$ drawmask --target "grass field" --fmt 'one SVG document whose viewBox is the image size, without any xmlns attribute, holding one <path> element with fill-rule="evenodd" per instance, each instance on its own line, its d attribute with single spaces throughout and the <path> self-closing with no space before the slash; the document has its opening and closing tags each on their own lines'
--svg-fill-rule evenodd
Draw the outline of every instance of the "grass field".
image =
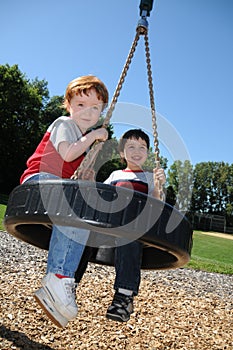
<svg viewBox="0 0 233 350">
<path fill-rule="evenodd" d="M 233 240 L 228 239 L 224 238 L 211 236 L 195 231 L 193 238 L 193 246 L 192 251 L 191 258 L 190 262 L 186 266 L 186 267 L 209 272 L 213 272 L 225 274 L 233 274 Z M 2 223 L 6 207 L 6 204 L 0 204 L 0 230 L 4 230 L 4 227 Z"/>
<path fill-rule="evenodd" d="M 233 274 L 233 240 L 225 238 L 206 235 L 195 230 L 193 238 L 193 245 L 190 262 L 186 266 L 196 269 L 211 272 L 215 272 L 227 274 Z"/>
</svg>

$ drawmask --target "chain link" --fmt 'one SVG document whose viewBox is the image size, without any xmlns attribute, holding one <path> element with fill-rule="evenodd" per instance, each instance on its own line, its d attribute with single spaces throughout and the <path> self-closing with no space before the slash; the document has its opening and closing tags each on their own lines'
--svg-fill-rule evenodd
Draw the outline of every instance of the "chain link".
<svg viewBox="0 0 233 350">
<path fill-rule="evenodd" d="M 112 115 L 114 110 L 130 65 L 136 49 L 139 39 L 140 35 L 144 35 L 145 45 L 145 50 L 147 67 L 147 71 L 149 91 L 152 120 L 153 133 L 154 143 L 155 163 L 157 168 L 160 168 L 160 155 L 158 137 L 156 115 L 155 104 L 154 99 L 153 84 L 151 64 L 150 51 L 149 46 L 148 31 L 146 27 L 142 26 L 138 26 L 137 28 L 135 37 L 127 58 L 115 91 L 111 102 L 106 114 L 102 127 L 106 128 L 109 124 Z M 96 141 L 82 162 L 79 167 L 70 178 L 76 180 L 79 178 L 79 172 L 80 174 L 86 169 L 93 169 L 96 159 L 100 150 L 102 149 L 104 142 L 100 142 Z M 160 198 L 163 199 L 164 195 L 163 191 L 163 187 L 154 177 L 154 182 L 159 186 Z"/>
</svg>

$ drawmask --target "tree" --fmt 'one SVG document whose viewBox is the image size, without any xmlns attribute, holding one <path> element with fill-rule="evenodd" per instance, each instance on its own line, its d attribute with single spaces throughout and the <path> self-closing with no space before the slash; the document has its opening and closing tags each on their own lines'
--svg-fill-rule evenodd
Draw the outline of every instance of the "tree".
<svg viewBox="0 0 233 350">
<path fill-rule="evenodd" d="M 0 148 L 1 152 L 0 163 L 0 191 L 7 194 L 14 187 L 19 184 L 19 178 L 25 168 L 26 159 L 31 155 L 39 141 L 45 125 L 45 107 L 49 99 L 49 93 L 47 87 L 47 83 L 44 79 L 40 81 L 36 78 L 30 82 L 23 73 L 22 74 L 17 65 L 10 66 L 8 65 L 0 65 Z"/>
<path fill-rule="evenodd" d="M 54 120 L 63 115 L 63 116 L 68 115 L 68 113 L 63 107 L 63 96 L 52 96 L 46 103 L 41 112 L 41 134 L 45 134 L 44 133 L 47 129 L 47 128 Z"/>
<path fill-rule="evenodd" d="M 233 164 L 230 164 L 228 168 L 228 178 L 226 183 L 227 193 L 226 208 L 226 212 L 227 218 L 232 218 L 231 222 L 233 227 Z"/>
<path fill-rule="evenodd" d="M 171 204 L 175 205 L 176 208 L 181 211 L 186 212 L 189 210 L 191 200 L 193 184 L 193 167 L 188 159 L 183 162 L 178 160 L 173 163 L 168 171 L 168 180 L 167 178 L 168 186 L 168 196 L 169 194 Z"/>
<path fill-rule="evenodd" d="M 211 168 L 212 168 L 210 163 L 206 163 L 202 162 L 195 165 L 194 173 L 192 200 L 191 211 L 195 213 L 195 212 L 204 213 L 208 212 L 209 208 L 209 201 L 211 190 L 211 182 L 210 177 L 212 176 L 211 172 L 212 172 Z"/>
<path fill-rule="evenodd" d="M 194 212 L 206 213 L 219 215 L 232 214 L 232 210 L 233 196 L 232 198 L 233 190 L 233 171 L 232 167 L 228 163 L 220 162 L 204 162 L 196 164 L 194 171 L 194 181 L 192 201 L 192 205 L 191 210 Z"/>
<path fill-rule="evenodd" d="M 156 166 L 155 154 L 154 153 L 152 147 L 150 147 L 150 148 L 147 159 L 144 165 L 144 169 L 148 171 L 152 171 Z M 167 168 L 168 159 L 162 156 L 160 156 L 160 165 L 165 171 Z"/>
</svg>

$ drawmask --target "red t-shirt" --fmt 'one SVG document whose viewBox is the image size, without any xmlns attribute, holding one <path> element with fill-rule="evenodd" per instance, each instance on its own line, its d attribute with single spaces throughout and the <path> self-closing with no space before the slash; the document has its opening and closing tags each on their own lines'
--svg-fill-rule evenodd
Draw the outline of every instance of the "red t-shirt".
<svg viewBox="0 0 233 350">
<path fill-rule="evenodd" d="M 73 161 L 69 162 L 64 161 L 57 150 L 59 145 L 63 141 L 67 141 L 71 143 L 75 142 L 83 136 L 77 125 L 75 123 L 70 117 L 60 117 L 53 122 L 49 127 L 35 151 L 32 155 L 27 162 L 27 168 L 22 175 L 20 179 L 21 185 L 28 177 L 41 172 L 45 172 L 50 173 L 62 178 L 70 178 L 78 167 L 84 158 L 85 154 L 82 155 Z"/>
</svg>

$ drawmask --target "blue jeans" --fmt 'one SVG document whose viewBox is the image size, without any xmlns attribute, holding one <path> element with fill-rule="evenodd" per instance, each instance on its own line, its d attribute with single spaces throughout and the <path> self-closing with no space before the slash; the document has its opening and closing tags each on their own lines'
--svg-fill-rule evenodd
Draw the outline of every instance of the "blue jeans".
<svg viewBox="0 0 233 350">
<path fill-rule="evenodd" d="M 53 225 L 49 248 L 47 266 L 47 273 L 56 273 L 73 278 L 78 267 L 85 248 L 85 246 L 89 237 L 90 231 L 83 229 L 74 227 L 58 226 Z M 121 238 L 115 240 L 119 243 L 115 250 L 115 266 L 116 276 L 114 285 L 114 289 L 122 288 L 132 290 L 137 296 L 140 283 L 141 275 L 140 273 L 142 256 L 142 244 L 137 241 L 129 243 L 125 240 Z M 56 176 L 48 173 L 41 173 L 33 176 L 24 182 L 56 179 L 60 178 Z"/>
<path fill-rule="evenodd" d="M 53 225 L 49 248 L 47 266 L 47 273 L 56 273 L 73 278 L 78 267 L 85 248 L 86 243 L 88 239 L 90 231 L 83 229 L 74 227 L 58 226 Z M 24 182 L 56 179 L 60 178 L 50 173 L 40 173 L 31 177 Z"/>
</svg>

